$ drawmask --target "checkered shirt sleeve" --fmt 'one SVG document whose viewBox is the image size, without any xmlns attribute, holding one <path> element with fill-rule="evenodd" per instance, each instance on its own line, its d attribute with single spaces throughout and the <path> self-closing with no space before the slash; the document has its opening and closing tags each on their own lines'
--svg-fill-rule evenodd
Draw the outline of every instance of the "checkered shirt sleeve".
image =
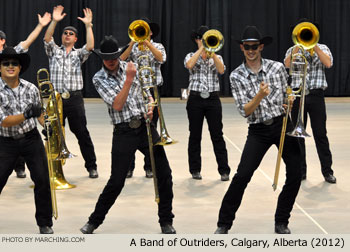
<svg viewBox="0 0 350 252">
<path fill-rule="evenodd" d="M 64 46 L 58 47 L 52 37 L 52 40 L 48 43 L 44 40 L 45 51 L 49 59 L 50 77 L 56 91 L 60 93 L 67 91 L 74 91 L 83 89 L 83 80 L 81 66 L 88 58 L 91 53 L 90 51 L 86 50 L 86 45 L 79 49 L 73 48 L 70 53 L 66 54 L 66 50 Z"/>
<path fill-rule="evenodd" d="M 101 97 L 107 105 L 108 111 L 111 119 L 111 123 L 116 124 L 124 122 L 129 122 L 132 117 L 136 117 L 140 119 L 146 111 L 141 89 L 140 85 L 137 79 L 135 79 L 131 87 L 125 104 L 121 112 L 113 109 L 113 103 L 115 98 L 119 93 L 123 87 L 124 83 L 126 79 L 126 67 L 127 63 L 123 61 L 120 61 L 120 66 L 116 76 L 110 75 L 104 67 L 95 74 L 93 78 L 93 83 L 97 91 Z"/>
<path fill-rule="evenodd" d="M 3 120 L 9 116 L 14 115 L 23 114 L 25 110 L 29 104 L 35 104 L 40 103 L 40 99 L 39 92 L 38 88 L 33 84 L 25 80 L 20 79 L 19 90 L 18 96 L 10 87 L 6 85 L 4 81 L 0 77 L 0 125 L 2 124 Z M 11 137 L 28 132 L 36 127 L 36 121 L 34 118 L 30 118 L 17 125 L 10 127 L 4 127 L 0 126 L 0 132 L 0 136 L 7 137 Z"/>
<path fill-rule="evenodd" d="M 262 59 L 262 67 L 258 74 L 254 73 L 247 68 L 244 63 L 231 72 L 230 77 L 231 88 L 232 94 L 239 112 L 242 116 L 247 118 L 247 122 L 251 124 L 260 123 L 269 119 L 282 115 L 284 112 L 282 105 L 285 97 L 288 75 L 282 63 L 266 59 Z M 260 89 L 260 83 L 263 81 L 269 84 L 270 94 L 262 99 L 259 105 L 251 115 L 247 116 L 245 113 L 244 106 L 252 100 L 256 96 Z"/>
<path fill-rule="evenodd" d="M 218 76 L 218 72 L 215 65 L 214 60 L 211 58 L 204 60 L 200 56 L 195 65 L 192 69 L 188 69 L 189 71 L 189 90 L 201 92 L 211 92 L 220 90 L 220 86 Z M 190 52 L 192 53 L 187 54 L 184 60 L 184 64 L 185 68 L 187 63 L 194 54 L 194 52 Z M 219 54 L 217 56 L 223 64 L 224 63 L 222 58 Z"/>
<path fill-rule="evenodd" d="M 325 71 L 325 67 L 320 60 L 317 54 L 317 53 L 314 52 L 312 56 L 311 55 L 309 51 L 305 51 L 305 55 L 304 55 L 307 60 L 308 64 L 306 82 L 306 88 L 311 90 L 312 89 L 323 89 L 323 90 L 327 89 L 328 85 L 326 80 Z M 331 65 L 333 65 L 333 58 L 332 54 L 330 50 L 326 45 L 322 44 L 317 44 L 320 49 L 331 58 Z M 293 78 L 292 87 L 296 88 L 300 86 L 301 81 L 295 81 L 295 78 Z M 293 47 L 292 47 L 287 50 L 287 51 L 285 55 L 285 59 L 290 56 Z"/>
<path fill-rule="evenodd" d="M 161 65 L 165 63 L 166 61 L 166 52 L 164 47 L 161 43 L 157 43 L 152 40 L 150 41 L 152 44 L 154 46 L 161 52 L 162 56 L 162 62 L 160 62 L 155 58 L 153 54 L 149 49 L 147 50 L 140 51 L 137 43 L 134 44 L 130 54 L 129 59 L 134 62 L 137 63 L 138 59 L 141 55 L 145 55 L 145 54 L 149 56 L 150 62 L 151 67 L 154 72 L 155 76 L 155 82 L 157 86 L 159 86 L 163 85 L 163 80 L 161 70 Z"/>
</svg>

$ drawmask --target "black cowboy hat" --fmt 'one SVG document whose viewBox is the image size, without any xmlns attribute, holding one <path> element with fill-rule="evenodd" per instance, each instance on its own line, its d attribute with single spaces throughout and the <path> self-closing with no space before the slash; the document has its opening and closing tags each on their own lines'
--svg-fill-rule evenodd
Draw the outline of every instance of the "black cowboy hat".
<svg viewBox="0 0 350 252">
<path fill-rule="evenodd" d="M 237 42 L 241 44 L 244 42 L 253 42 L 257 41 L 261 43 L 260 44 L 268 45 L 268 44 L 272 43 L 273 40 L 272 37 L 268 36 L 262 37 L 261 33 L 258 30 L 256 26 L 246 26 L 243 31 L 241 36 L 241 40 L 236 40 Z"/>
<path fill-rule="evenodd" d="M 151 38 L 153 39 L 154 38 L 158 35 L 160 31 L 160 27 L 157 23 L 153 22 L 146 17 L 144 17 L 140 19 L 143 20 L 149 24 L 147 25 L 149 25 L 152 32 Z"/>
<path fill-rule="evenodd" d="M 196 43 L 195 40 L 197 39 L 201 39 L 204 33 L 210 29 L 206 26 L 203 26 L 203 25 L 199 27 L 196 31 L 194 30 L 192 31 L 191 36 L 190 35 L 192 41 L 195 43 Z"/>
<path fill-rule="evenodd" d="M 315 25 L 316 26 L 318 30 L 320 30 L 319 23 L 315 22 L 310 22 L 312 21 L 307 18 L 302 18 L 298 20 L 294 25 L 290 26 L 290 33 L 292 33 L 295 27 L 299 24 L 303 22 L 309 22 Z"/>
<path fill-rule="evenodd" d="M 128 45 L 127 45 L 123 47 L 119 47 L 118 41 L 111 35 L 109 36 L 105 36 L 103 40 L 101 41 L 100 45 L 100 49 L 94 49 L 93 52 L 99 56 L 103 60 L 111 60 L 119 58 L 120 55 L 127 49 Z"/>
<path fill-rule="evenodd" d="M 28 68 L 30 64 L 30 57 L 28 53 L 17 53 L 15 49 L 12 47 L 6 47 L 4 49 L 0 55 L 0 62 L 4 60 L 5 59 L 17 59 L 19 62 L 21 66 L 21 69 L 20 74 L 24 73 Z"/>
</svg>

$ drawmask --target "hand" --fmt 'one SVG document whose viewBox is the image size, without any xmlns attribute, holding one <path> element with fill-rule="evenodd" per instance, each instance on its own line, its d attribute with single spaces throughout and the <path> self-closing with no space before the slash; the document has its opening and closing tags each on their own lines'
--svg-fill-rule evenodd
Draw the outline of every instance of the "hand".
<svg viewBox="0 0 350 252">
<path fill-rule="evenodd" d="M 44 128 L 41 133 L 45 136 L 45 139 L 43 140 L 48 140 L 47 132 L 48 131 Z M 49 136 L 51 137 L 53 133 L 53 131 L 51 125 L 48 126 Z"/>
<path fill-rule="evenodd" d="M 78 17 L 78 19 L 82 21 L 85 25 L 89 25 L 92 24 L 93 15 L 91 10 L 90 8 L 86 8 L 84 9 L 83 10 L 84 14 L 84 18 Z"/>
<path fill-rule="evenodd" d="M 25 119 L 29 119 L 34 117 L 38 117 L 41 116 L 42 111 L 41 104 L 29 104 L 26 109 L 24 113 L 23 114 L 25 118 Z"/>
<path fill-rule="evenodd" d="M 261 81 L 260 86 L 259 94 L 263 96 L 264 97 L 265 97 L 270 94 L 269 84 L 267 83 L 262 82 Z"/>
<path fill-rule="evenodd" d="M 126 68 L 126 79 L 132 82 L 134 78 L 136 75 L 136 68 L 133 62 L 129 61 Z"/>
<path fill-rule="evenodd" d="M 42 17 L 41 17 L 39 13 L 38 16 L 38 23 L 43 27 L 45 27 L 51 20 L 51 14 L 47 12 L 46 11 Z"/>
<path fill-rule="evenodd" d="M 66 15 L 66 13 L 62 13 L 64 9 L 65 8 L 61 5 L 59 5 L 55 7 L 54 8 L 52 16 L 52 19 L 57 22 L 61 21 Z"/>
</svg>

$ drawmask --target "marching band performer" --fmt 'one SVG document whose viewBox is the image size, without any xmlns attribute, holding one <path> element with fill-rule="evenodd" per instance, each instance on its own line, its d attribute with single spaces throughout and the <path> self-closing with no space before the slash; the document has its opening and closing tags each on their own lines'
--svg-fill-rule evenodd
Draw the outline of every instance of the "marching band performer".
<svg viewBox="0 0 350 252">
<path fill-rule="evenodd" d="M 31 178 L 35 185 L 34 190 L 36 210 L 35 217 L 41 234 L 52 234 L 52 210 L 47 158 L 42 140 L 36 126 L 35 117 L 43 124 L 43 116 L 41 112 L 40 95 L 37 87 L 33 84 L 23 79 L 19 78 L 19 75 L 25 72 L 30 63 L 30 56 L 26 53 L 17 53 L 15 49 L 11 47 L 6 47 L 0 55 L 1 76 L 0 81 L 0 194 L 8 179 L 19 156 L 23 157 L 30 172 Z"/>
<path fill-rule="evenodd" d="M 107 105 L 109 114 L 114 126 L 112 145 L 112 166 L 111 175 L 107 183 L 96 204 L 94 212 L 90 216 L 88 222 L 80 229 L 82 233 L 91 234 L 104 220 L 107 213 L 114 203 L 124 186 L 128 169 L 136 150 L 140 150 L 143 153 L 149 152 L 149 146 L 145 118 L 146 114 L 152 120 L 153 107 L 146 111 L 144 99 L 142 95 L 142 89 L 139 80 L 135 78 L 136 72 L 136 68 L 133 62 L 126 62 L 119 59 L 123 49 L 119 48 L 118 41 L 112 36 L 106 36 L 100 45 L 100 49 L 94 50 L 101 58 L 103 62 L 103 66 L 101 70 L 96 73 L 93 78 L 93 82 L 97 91 Z M 158 214 L 162 233 L 167 234 L 172 234 L 176 232 L 172 225 L 174 216 L 172 212 L 173 187 L 171 171 L 163 146 L 157 145 L 153 147 L 159 195 Z M 151 134 L 154 142 L 159 138 L 158 134 L 153 124 L 151 124 Z M 149 92 L 148 98 L 152 103 L 153 99 Z"/>
<path fill-rule="evenodd" d="M 272 42 L 272 37 L 262 37 L 256 26 L 247 26 L 243 31 L 241 40 L 239 41 L 241 50 L 245 57 L 245 61 L 230 74 L 230 78 L 232 93 L 239 112 L 242 116 L 247 118 L 249 125 L 247 138 L 238 168 L 224 197 L 222 203 L 219 213 L 216 234 L 227 234 L 232 225 L 234 219 L 243 197 L 244 191 L 265 154 L 273 144 L 279 146 L 284 110 L 283 106 L 287 84 L 288 75 L 283 65 L 278 62 L 262 58 L 261 53 L 265 46 Z M 285 139 L 284 148 L 282 157 L 286 165 L 286 180 L 282 190 L 279 196 L 275 216 L 275 232 L 279 234 L 289 234 L 288 222 L 301 182 L 301 175 L 300 164 L 301 160 L 299 147 L 297 139 L 286 135 Z M 291 127 L 291 123 L 287 126 Z"/>
</svg>

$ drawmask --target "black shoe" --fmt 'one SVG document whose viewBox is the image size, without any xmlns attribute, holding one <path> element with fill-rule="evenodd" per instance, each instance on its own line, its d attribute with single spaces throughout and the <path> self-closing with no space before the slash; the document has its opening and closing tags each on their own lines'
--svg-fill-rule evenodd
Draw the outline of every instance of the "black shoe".
<svg viewBox="0 0 350 252">
<path fill-rule="evenodd" d="M 227 174 L 222 174 L 221 177 L 221 181 L 229 181 L 229 175 Z"/>
<path fill-rule="evenodd" d="M 48 226 L 39 226 L 40 234 L 53 234 L 54 232 L 52 228 Z"/>
<path fill-rule="evenodd" d="M 153 172 L 151 170 L 147 170 L 145 171 L 146 175 L 145 174 L 146 178 L 153 178 Z"/>
<path fill-rule="evenodd" d="M 275 233 L 280 234 L 291 234 L 291 232 L 289 228 L 288 229 L 287 224 L 275 224 Z"/>
<path fill-rule="evenodd" d="M 302 174 L 301 179 L 302 180 L 306 180 L 306 174 Z"/>
<path fill-rule="evenodd" d="M 325 176 L 324 177 L 326 182 L 333 184 L 337 183 L 336 182 L 336 177 L 334 175 L 330 174 L 329 174 Z"/>
<path fill-rule="evenodd" d="M 88 171 L 89 173 L 89 178 L 98 178 L 98 173 L 96 169 L 92 169 Z"/>
<path fill-rule="evenodd" d="M 16 174 L 17 178 L 26 178 L 26 174 L 24 170 L 19 170 L 15 172 L 17 173 Z"/>
<path fill-rule="evenodd" d="M 126 178 L 131 178 L 133 175 L 133 170 L 129 170 L 127 173 Z"/>
<path fill-rule="evenodd" d="M 195 172 L 193 173 L 192 174 L 192 178 L 197 180 L 201 180 L 202 178 L 201 174 L 199 173 L 201 172 Z"/>
<path fill-rule="evenodd" d="M 163 234 L 176 234 L 176 230 L 174 228 L 171 224 L 165 224 L 161 226 L 161 230 Z"/>
<path fill-rule="evenodd" d="M 87 223 L 79 230 L 84 234 L 92 234 L 93 232 L 97 227 L 95 225 L 88 223 Z"/>
<path fill-rule="evenodd" d="M 226 227 L 218 227 L 214 233 L 215 234 L 228 234 L 228 228 Z"/>
</svg>

